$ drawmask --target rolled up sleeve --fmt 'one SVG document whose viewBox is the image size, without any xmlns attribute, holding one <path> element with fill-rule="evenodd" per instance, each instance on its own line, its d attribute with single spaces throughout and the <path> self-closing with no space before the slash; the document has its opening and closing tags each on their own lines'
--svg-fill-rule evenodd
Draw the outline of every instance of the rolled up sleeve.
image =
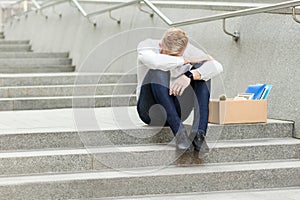
<svg viewBox="0 0 300 200">
<path fill-rule="evenodd" d="M 174 69 L 183 65 L 184 64 L 184 60 L 183 57 L 171 56 L 168 55 L 155 53 L 154 51 L 150 50 L 140 50 L 138 53 L 138 60 L 151 69 L 159 69 L 165 71 L 173 70 Z"/>
<path fill-rule="evenodd" d="M 215 60 L 211 60 L 204 63 L 201 67 L 196 69 L 201 75 L 201 79 L 207 81 L 213 78 L 223 72 L 223 66 L 219 62 Z"/>
</svg>

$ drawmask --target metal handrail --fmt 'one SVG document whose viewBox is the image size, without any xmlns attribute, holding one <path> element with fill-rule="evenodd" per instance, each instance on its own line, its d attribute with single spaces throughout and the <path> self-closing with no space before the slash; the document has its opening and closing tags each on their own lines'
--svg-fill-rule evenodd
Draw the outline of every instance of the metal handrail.
<svg viewBox="0 0 300 200">
<path fill-rule="evenodd" d="M 225 33 L 232 36 L 237 41 L 239 38 L 239 33 L 236 31 L 235 33 L 231 33 L 226 30 L 225 20 L 229 18 L 240 17 L 244 16 L 251 15 L 289 8 L 292 8 L 292 14 L 295 21 L 300 23 L 300 21 L 296 16 L 296 6 L 300 6 L 300 0 L 296 0 L 283 2 L 270 5 L 265 5 L 253 8 L 244 9 L 236 11 L 229 12 L 221 14 L 212 15 L 212 16 L 198 18 L 187 20 L 182 21 L 174 22 L 168 18 L 165 14 L 158 9 L 152 1 L 148 0 L 133 0 L 125 2 L 121 4 L 90 13 L 87 13 L 83 8 L 78 0 L 58 0 L 52 3 L 45 5 L 39 7 L 39 5 L 35 0 L 31 0 L 37 9 L 37 10 L 41 10 L 64 2 L 73 2 L 74 4 L 82 15 L 95 25 L 95 23 L 90 20 L 91 17 L 108 12 L 109 12 L 111 19 L 115 20 L 119 23 L 121 22 L 115 18 L 111 17 L 111 11 L 131 5 L 143 3 L 162 19 L 167 25 L 172 26 L 183 26 L 213 21 L 219 20 L 223 20 L 223 29 Z M 22 2 L 24 0 L 21 0 L 16 3 Z M 92 1 L 96 3 L 98 1 Z"/>
<path fill-rule="evenodd" d="M 131 0 L 133 1 L 126 2 L 119 5 L 116 5 L 102 10 L 94 12 L 87 14 L 87 17 L 90 17 L 101 14 L 108 12 L 110 12 L 117 9 L 125 7 L 131 5 L 136 4 L 140 2 L 140 0 Z"/>
<path fill-rule="evenodd" d="M 53 6 L 58 5 L 62 3 L 68 2 L 70 0 L 55 0 L 57 1 L 52 1 L 46 2 L 46 4 L 45 5 L 41 5 L 41 8 L 38 10 L 42 10 Z"/>
<path fill-rule="evenodd" d="M 233 37 L 233 38 L 236 42 L 238 41 L 240 37 L 240 33 L 237 31 L 233 32 L 235 33 L 230 33 L 230 32 L 226 30 L 226 27 L 225 20 L 229 18 L 239 17 L 244 16 L 257 14 L 276 10 L 293 7 L 292 8 L 293 14 L 293 18 L 296 22 L 300 23 L 300 21 L 296 18 L 296 14 L 295 7 L 300 5 L 300 0 L 290 1 L 260 7 L 256 8 L 252 8 L 220 14 L 199 18 L 188 20 L 176 22 L 173 22 L 156 7 L 151 1 L 147 0 L 142 1 L 168 25 L 171 26 L 183 26 L 213 21 L 219 20 L 223 20 L 223 29 L 224 33 Z"/>
<path fill-rule="evenodd" d="M 213 16 L 199 18 L 188 20 L 177 22 L 173 22 L 165 15 L 161 12 L 159 10 L 151 1 L 147 0 L 143 0 L 146 5 L 151 9 L 166 23 L 170 26 L 182 26 L 212 21 L 220 20 L 229 18 L 238 17 L 256 14 L 272 11 L 287 8 L 298 6 L 300 6 L 300 0 L 290 1 L 260 7 L 256 8 L 242 9 L 244 10 L 235 11 L 222 14 L 212 15 Z"/>
<path fill-rule="evenodd" d="M 11 4 L 11 6 L 17 5 L 18 4 L 24 1 L 25 0 L 19 0 Z"/>
<path fill-rule="evenodd" d="M 23 0 L 19 0 L 15 2 L 10 4 L 9 7 L 12 7 L 21 3 L 25 1 Z M 36 0 L 30 0 L 36 8 L 40 8 L 40 7 Z"/>
<path fill-rule="evenodd" d="M 293 19 L 298 23 L 300 23 L 300 20 L 297 18 L 296 13 L 296 8 L 294 7 L 293 6 L 292 11 Z"/>
<path fill-rule="evenodd" d="M 8 8 L 10 8 L 11 10 L 10 9 L 11 14 L 10 18 L 15 17 L 16 17 L 15 12 L 14 14 L 14 10 L 12 10 L 12 8 L 16 5 L 21 4 L 19 3 L 24 2 L 24 0 L 19 0 L 15 2 L 11 4 L 10 4 Z M 24 14 L 25 14 L 29 11 L 25 11 Z"/>
<path fill-rule="evenodd" d="M 80 0 L 58 0 L 50 4 L 41 7 L 38 9 L 43 9 L 62 3 L 69 1 L 73 1 L 73 2 L 79 10 L 85 17 L 89 17 L 105 13 L 105 12 L 109 12 L 113 10 L 125 7 L 132 4 L 139 3 L 143 2 L 154 12 L 166 23 L 170 26 L 182 26 L 212 21 L 224 19 L 228 18 L 237 17 L 255 14 L 266 12 L 283 9 L 291 7 L 300 6 L 300 0 L 289 1 L 275 4 L 262 6 L 253 8 L 245 9 L 211 16 L 182 21 L 178 22 L 173 22 L 165 15 L 149 0 L 134 0 L 122 3 L 122 4 L 98 11 L 92 13 L 88 13 L 84 10 L 80 4 Z M 168 2 L 161 1 L 161 3 L 157 1 L 152 1 L 159 4 L 167 4 Z M 31 0 L 37 8 L 38 3 L 34 0 Z M 17 4 L 25 0 L 20 0 L 11 5 Z M 90 1 L 96 3 L 102 1 Z M 201 2 L 201 4 L 209 5 L 209 4 Z M 179 5 L 185 5 L 178 2 Z"/>
</svg>

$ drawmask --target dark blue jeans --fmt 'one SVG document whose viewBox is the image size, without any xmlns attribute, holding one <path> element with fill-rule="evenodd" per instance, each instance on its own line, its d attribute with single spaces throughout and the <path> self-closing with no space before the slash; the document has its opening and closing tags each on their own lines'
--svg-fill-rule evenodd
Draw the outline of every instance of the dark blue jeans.
<svg viewBox="0 0 300 200">
<path fill-rule="evenodd" d="M 196 132 L 200 131 L 206 134 L 208 122 L 210 92 L 210 81 L 196 80 L 192 81 L 189 87 L 184 92 L 182 96 L 177 96 L 169 95 L 169 89 L 170 73 L 169 71 L 155 70 L 150 69 L 144 78 L 137 105 L 137 110 L 140 117 L 143 122 L 152 126 L 170 126 L 174 135 L 175 135 L 179 132 L 186 131 L 182 121 L 184 121 L 190 114 L 194 107 L 194 117 L 192 131 Z M 197 64 L 193 66 L 194 69 L 202 66 L 201 64 Z"/>
</svg>

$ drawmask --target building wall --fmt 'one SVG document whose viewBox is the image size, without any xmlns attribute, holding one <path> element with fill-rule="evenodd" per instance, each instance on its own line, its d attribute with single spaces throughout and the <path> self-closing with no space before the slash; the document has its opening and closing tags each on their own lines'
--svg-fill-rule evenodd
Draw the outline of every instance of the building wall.
<svg viewBox="0 0 300 200">
<path fill-rule="evenodd" d="M 2 9 L 0 9 L 0 31 L 2 31 Z"/>
<path fill-rule="evenodd" d="M 295 136 L 300 137 L 300 100 L 300 91 L 298 87 L 300 80 L 300 25 L 294 21 L 290 15 L 270 14 L 258 14 L 250 16 L 241 17 L 227 20 L 227 28 L 232 32 L 236 30 L 241 31 L 241 38 L 239 42 L 234 42 L 230 36 L 224 34 L 222 30 L 222 21 L 217 21 L 182 27 L 194 41 L 201 44 L 210 54 L 222 63 L 224 67 L 223 80 L 216 81 L 217 88 L 216 96 L 222 92 L 223 88 L 228 97 L 232 97 L 244 91 L 248 84 L 265 83 L 273 84 L 273 88 L 269 98 L 268 118 L 291 120 L 296 121 Z M 30 39 L 35 51 L 68 51 L 79 72 L 80 67 L 112 72 L 134 72 L 136 61 L 134 50 L 138 41 L 148 37 L 159 38 L 164 29 L 141 29 L 131 35 L 127 33 L 118 37 L 113 35 L 126 31 L 146 27 L 156 27 L 168 28 L 156 15 L 152 20 L 149 15 L 138 10 L 136 6 L 132 6 L 113 11 L 113 16 L 120 17 L 122 21 L 120 25 L 109 18 L 108 14 L 97 16 L 96 20 L 98 24 L 96 28 L 78 13 L 76 8 L 70 7 L 67 3 L 56 7 L 56 12 L 62 12 L 63 17 L 59 18 L 50 8 L 43 13 L 50 16 L 47 20 L 40 14 L 32 13 L 26 18 L 22 18 L 19 22 L 15 21 L 5 27 L 5 33 L 8 39 Z M 194 9 L 162 8 L 161 10 L 174 21 L 216 14 L 222 12 Z M 90 11 L 104 8 L 106 5 L 84 5 L 85 9 Z M 126 55 L 120 56 L 124 51 Z M 222 86 L 218 85 L 223 82 Z"/>
</svg>

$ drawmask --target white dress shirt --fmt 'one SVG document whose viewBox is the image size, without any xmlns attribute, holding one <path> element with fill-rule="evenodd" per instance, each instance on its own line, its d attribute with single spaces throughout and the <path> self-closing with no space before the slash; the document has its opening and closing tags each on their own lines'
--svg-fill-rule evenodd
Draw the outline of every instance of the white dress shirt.
<svg viewBox="0 0 300 200">
<path fill-rule="evenodd" d="M 170 79 L 170 86 L 174 80 L 181 75 L 192 68 L 191 64 L 184 64 L 184 58 L 180 56 L 172 56 L 164 54 L 160 54 L 160 48 L 159 46 L 160 40 L 147 39 L 141 42 L 140 42 L 137 48 L 138 56 L 138 63 L 137 76 L 138 80 L 137 93 L 137 97 L 139 97 L 141 86 L 145 76 L 149 69 L 159 69 L 165 71 L 170 71 L 171 76 Z M 223 67 L 219 62 L 215 60 L 211 60 L 204 63 L 200 68 L 196 69 L 201 75 L 201 79 L 206 81 L 218 75 L 223 71 Z M 190 57 L 203 59 L 203 60 L 208 58 L 208 55 L 203 52 L 203 51 L 188 43 L 187 47 L 184 52 L 183 57 Z"/>
</svg>

